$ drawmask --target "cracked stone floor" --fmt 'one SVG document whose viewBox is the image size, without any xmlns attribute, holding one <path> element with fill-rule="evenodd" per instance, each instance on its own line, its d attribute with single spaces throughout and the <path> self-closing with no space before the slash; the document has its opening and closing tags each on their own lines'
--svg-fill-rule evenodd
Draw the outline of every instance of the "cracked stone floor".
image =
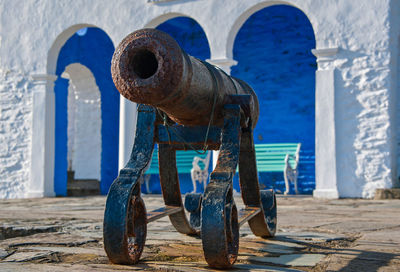
<svg viewBox="0 0 400 272">
<path fill-rule="evenodd" d="M 232 271 L 400 271 L 400 200 L 363 200 L 359 199 L 319 200 L 306 196 L 278 196 L 278 229 L 276 237 L 268 240 L 255 237 L 246 224 L 240 230 L 240 240 L 239 257 Z M 0 271 L 142 271 L 210 271 L 203 257 L 201 239 L 176 233 L 167 216 L 149 225 L 146 244 L 140 263 L 134 266 L 127 266 L 110 264 L 103 249 L 102 234 L 102 225 L 105 197 L 50 198 L 9 200 L 0 200 Z M 152 210 L 162 206 L 161 196 L 144 195 L 147 210 Z M 242 203 L 240 197 L 235 199 L 240 209 Z"/>
</svg>

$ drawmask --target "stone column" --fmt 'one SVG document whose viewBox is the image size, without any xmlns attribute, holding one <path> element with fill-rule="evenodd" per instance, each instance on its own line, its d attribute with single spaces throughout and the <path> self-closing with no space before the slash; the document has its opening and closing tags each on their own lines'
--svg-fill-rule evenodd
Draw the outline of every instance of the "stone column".
<svg viewBox="0 0 400 272">
<path fill-rule="evenodd" d="M 120 96 L 120 116 L 119 139 L 119 159 L 118 166 L 119 170 L 123 168 L 128 161 L 130 156 L 131 151 L 134 143 L 135 134 L 136 130 L 136 123 L 137 117 L 136 104 L 128 100 L 121 95 Z"/>
<path fill-rule="evenodd" d="M 315 130 L 316 148 L 315 152 L 316 188 L 313 193 L 314 197 L 321 198 L 339 198 L 337 179 L 336 132 L 335 107 L 335 86 L 334 77 L 335 69 L 334 64 L 335 56 L 338 52 L 338 48 L 328 48 L 326 49 L 313 49 L 312 52 L 317 58 L 318 68 L 316 72 L 316 89 Z"/>
<path fill-rule="evenodd" d="M 42 74 L 31 75 L 33 81 L 32 96 L 32 131 L 31 154 L 31 160 L 30 181 L 27 187 L 26 194 L 27 198 L 50 196 L 54 196 L 54 183 L 52 174 L 54 170 L 54 121 L 52 127 L 47 126 L 50 121 L 54 119 L 54 92 L 49 92 L 45 90 L 54 90 L 54 82 L 58 77 L 54 75 Z"/>
<path fill-rule="evenodd" d="M 226 59 L 207 59 L 206 61 L 211 64 L 218 67 L 224 71 L 229 75 L 230 75 L 231 69 L 231 67 L 237 65 L 238 63 L 238 62 L 232 59 L 224 58 Z"/>
</svg>

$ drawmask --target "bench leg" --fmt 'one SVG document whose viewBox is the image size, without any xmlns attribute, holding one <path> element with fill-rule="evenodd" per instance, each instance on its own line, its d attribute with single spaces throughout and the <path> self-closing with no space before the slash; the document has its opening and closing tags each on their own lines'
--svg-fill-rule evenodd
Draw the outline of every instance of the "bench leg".
<svg viewBox="0 0 400 272">
<path fill-rule="evenodd" d="M 288 171 L 285 166 L 284 174 L 285 186 L 285 190 L 284 195 L 288 195 L 290 190 L 290 186 L 289 182 Z"/>
<path fill-rule="evenodd" d="M 196 181 L 198 180 L 196 180 L 194 171 L 196 170 L 192 169 L 191 170 L 191 179 L 193 188 L 192 193 L 196 193 L 197 189 L 197 186 Z"/>
</svg>

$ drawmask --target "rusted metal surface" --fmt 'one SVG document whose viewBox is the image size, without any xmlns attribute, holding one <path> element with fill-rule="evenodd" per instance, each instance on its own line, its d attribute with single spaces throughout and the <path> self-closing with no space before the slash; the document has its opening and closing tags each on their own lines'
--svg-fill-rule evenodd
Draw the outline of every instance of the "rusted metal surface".
<svg viewBox="0 0 400 272">
<path fill-rule="evenodd" d="M 140 180 L 146 166 L 150 161 L 154 145 L 154 129 L 155 113 L 152 107 L 143 106 L 139 116 L 135 142 L 130 159 L 126 166 L 121 170 L 119 175 L 110 188 L 107 198 L 104 218 L 103 233 L 105 250 L 109 258 L 113 263 L 128 264 L 134 264 L 139 261 L 145 242 L 147 230 L 147 226 L 146 211 L 144 203 L 140 196 Z"/>
<path fill-rule="evenodd" d="M 147 213 L 147 223 L 150 223 L 159 219 L 165 216 L 166 216 L 178 213 L 185 210 L 183 210 L 183 207 L 170 206 L 166 206 Z"/>
<path fill-rule="evenodd" d="M 200 193 L 187 193 L 185 197 L 185 205 L 184 203 L 185 208 L 190 214 L 190 223 L 196 230 L 200 231 L 201 221 L 201 209 L 202 199 L 203 195 Z"/>
<path fill-rule="evenodd" d="M 167 141 L 164 134 L 158 133 L 172 128 L 160 124 L 156 119 L 156 109 L 150 106 L 139 105 L 138 110 L 138 118 L 135 143 L 132 151 L 131 158 L 112 185 L 107 199 L 104 223 L 104 243 L 107 255 L 113 263 L 126 264 L 136 264 L 139 260 L 145 243 L 147 228 L 147 223 L 168 215 L 174 227 L 181 233 L 192 235 L 201 234 L 203 245 L 204 255 L 209 265 L 216 268 L 230 268 L 237 259 L 239 244 L 239 227 L 248 221 L 255 235 L 266 237 L 273 236 L 276 228 L 276 204 L 274 191 L 259 191 L 255 161 L 255 155 L 251 127 L 244 127 L 240 123 L 242 108 L 239 104 L 227 104 L 224 108 L 224 125 L 220 127 L 216 126 L 211 127 L 210 146 L 219 147 L 220 152 L 215 170 L 210 174 L 210 181 L 203 196 L 198 194 L 189 194 L 185 201 L 185 206 L 190 214 L 190 222 L 187 218 L 183 208 L 183 204 L 176 165 L 176 150 L 191 144 L 195 146 L 200 144 L 199 132 L 204 132 L 205 127 L 194 127 L 190 129 L 180 126 L 176 127 L 182 137 L 186 139 L 184 142 L 172 137 Z M 166 207 L 160 209 L 146 215 L 146 209 L 140 194 L 140 182 L 146 167 L 150 162 L 155 142 L 159 144 L 159 160 L 161 187 Z M 240 223 L 238 212 L 232 196 L 232 180 L 239 162 L 240 175 L 243 198 L 248 210 L 241 213 Z M 245 100 L 242 98 L 233 100 Z"/>
<path fill-rule="evenodd" d="M 176 213 L 169 216 L 171 222 L 175 229 L 181 233 L 186 234 L 198 234 L 198 232 L 190 223 L 187 219 L 184 211 L 179 182 L 178 174 L 176 164 L 176 153 L 172 146 L 163 144 L 159 144 L 159 166 L 160 180 L 164 202 L 167 205 L 183 207 L 182 208 L 181 212 Z"/>
<path fill-rule="evenodd" d="M 156 141 L 160 144 L 164 144 L 173 145 L 175 150 L 185 150 L 189 147 L 183 143 L 181 138 L 189 140 L 194 149 L 198 150 L 202 150 L 205 142 L 209 150 L 219 150 L 220 142 L 219 138 L 220 138 L 221 131 L 220 127 L 216 126 L 211 126 L 207 141 L 204 142 L 207 129 L 207 126 L 195 126 L 191 127 L 176 125 L 172 125 L 168 127 L 159 124 L 156 128 Z"/>
<path fill-rule="evenodd" d="M 237 210 L 233 197 L 233 192 L 232 179 L 235 173 L 239 157 L 240 123 L 240 105 L 227 105 L 225 108 L 225 120 L 222 132 L 222 142 L 218 158 L 216 167 L 210 176 L 210 182 L 207 186 L 203 198 L 201 216 L 201 235 L 204 254 L 207 262 L 211 267 L 227 269 L 231 267 L 237 259 L 239 244 L 239 228 Z"/>
<path fill-rule="evenodd" d="M 253 131 L 251 127 L 249 127 L 242 130 L 239 160 L 239 180 L 243 201 L 246 206 L 255 207 L 261 207 L 262 212 L 251 218 L 248 223 L 254 235 L 262 237 L 272 237 L 275 233 L 275 227 L 266 221 L 266 216 L 271 211 L 263 209 L 263 204 L 259 185 L 254 144 L 253 139 Z M 272 214 L 270 216 L 274 217 L 276 222 L 276 205 L 274 210 L 272 210 Z M 270 197 L 275 197 L 274 193 L 272 192 Z"/>
<path fill-rule="evenodd" d="M 241 226 L 247 222 L 252 218 L 258 214 L 259 212 L 260 214 L 261 209 L 257 207 L 246 207 L 246 208 L 239 210 L 239 226 Z"/>
<path fill-rule="evenodd" d="M 113 183 L 108 194 L 104 219 L 104 244 L 107 255 L 113 263 L 126 264 L 136 264 L 139 260 L 144 246 L 147 233 L 147 223 L 168 215 L 174 228 L 183 234 L 196 235 L 201 234 L 205 259 L 211 267 L 225 269 L 231 267 L 237 259 L 239 244 L 239 228 L 247 221 L 255 235 L 265 237 L 274 236 L 276 228 L 276 204 L 275 195 L 272 190 L 259 190 L 258 178 L 252 131 L 258 119 L 258 103 L 254 92 L 243 82 L 229 77 L 217 68 L 186 55 L 172 38 L 165 33 L 155 30 L 145 29 L 133 33 L 123 40 L 114 55 L 112 63 L 113 78 L 120 92 L 129 99 L 139 103 L 136 134 L 130 160 Z M 188 194 L 185 199 L 185 208 L 190 214 L 190 221 L 187 219 L 182 200 L 176 163 L 176 149 L 219 149 L 218 164 L 212 173 L 204 194 Z M 160 180 L 165 206 L 148 214 L 141 196 L 140 185 L 145 169 L 150 163 L 154 146 L 158 142 L 159 166 Z M 232 179 L 238 164 L 242 197 L 246 207 L 239 215 L 233 197 Z"/>
<path fill-rule="evenodd" d="M 123 40 L 117 48 L 113 56 L 111 69 L 114 82 L 121 95 L 134 102 L 155 106 L 165 112 L 175 122 L 185 125 L 207 125 L 214 105 L 215 112 L 212 124 L 217 125 L 223 125 L 223 106 L 231 103 L 230 99 L 232 95 L 245 94 L 251 94 L 251 99 L 248 105 L 247 114 L 252 120 L 253 126 L 256 125 L 259 113 L 259 107 L 257 97 L 252 89 L 244 82 L 229 76 L 223 71 L 186 54 L 172 37 L 161 31 L 154 29 L 142 29 L 132 33 Z"/>
</svg>

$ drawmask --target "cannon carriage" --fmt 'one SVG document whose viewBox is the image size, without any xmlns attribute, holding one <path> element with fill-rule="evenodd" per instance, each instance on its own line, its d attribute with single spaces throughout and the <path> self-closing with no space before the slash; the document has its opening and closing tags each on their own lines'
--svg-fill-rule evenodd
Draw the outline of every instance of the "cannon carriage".
<svg viewBox="0 0 400 272">
<path fill-rule="evenodd" d="M 186 54 L 171 36 L 155 29 L 144 29 L 132 33 L 126 37 L 116 49 L 112 62 L 112 74 L 115 85 L 123 96 L 138 104 L 136 135 L 130 159 L 112 185 L 108 194 L 104 218 L 104 244 L 106 252 L 111 262 L 121 264 L 134 264 L 138 262 L 144 247 L 147 233 L 147 224 L 167 215 L 177 231 L 184 234 L 201 236 L 205 259 L 212 268 L 230 268 L 237 259 L 239 244 L 239 228 L 247 221 L 254 235 L 262 237 L 270 237 L 275 234 L 277 217 L 275 193 L 271 190 L 260 190 L 259 186 L 253 137 L 253 129 L 257 122 L 259 112 L 257 98 L 253 90 L 244 82 L 229 76 L 221 70 Z M 203 194 L 186 194 L 184 202 L 181 195 L 176 164 L 176 150 L 220 150 L 215 170 L 210 174 L 210 181 Z M 165 207 L 147 213 L 140 191 L 140 184 L 144 173 L 150 162 L 155 144 L 158 144 L 160 180 Z M 238 211 L 233 196 L 232 180 L 238 165 L 241 192 L 245 208 Z"/>
</svg>

